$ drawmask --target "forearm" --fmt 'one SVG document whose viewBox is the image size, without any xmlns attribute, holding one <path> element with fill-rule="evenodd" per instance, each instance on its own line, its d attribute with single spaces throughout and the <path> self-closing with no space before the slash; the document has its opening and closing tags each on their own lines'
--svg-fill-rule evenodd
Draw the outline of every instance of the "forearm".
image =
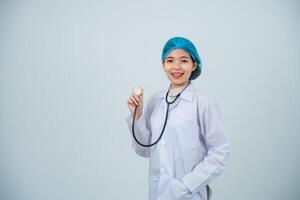
<svg viewBox="0 0 300 200">
<path fill-rule="evenodd" d="M 135 135 L 138 141 L 144 144 L 148 144 L 150 141 L 150 137 L 151 133 L 149 129 L 147 128 L 145 116 L 143 113 L 135 122 L 135 126 L 134 129 Z M 149 148 L 141 146 L 136 142 L 131 133 L 132 139 L 132 143 L 131 145 L 137 154 L 143 157 L 148 157 L 150 156 L 149 152 Z M 130 131 L 132 134 L 132 128 L 133 114 L 130 114 L 127 119 L 127 124 Z"/>
</svg>

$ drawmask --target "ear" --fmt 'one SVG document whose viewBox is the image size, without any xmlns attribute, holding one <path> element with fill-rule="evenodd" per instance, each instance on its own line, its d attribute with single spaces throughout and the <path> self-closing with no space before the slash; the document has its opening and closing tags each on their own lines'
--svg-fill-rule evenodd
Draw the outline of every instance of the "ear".
<svg viewBox="0 0 300 200">
<path fill-rule="evenodd" d="M 194 61 L 192 71 L 195 71 L 197 67 L 197 64 L 199 63 L 195 62 Z"/>
<path fill-rule="evenodd" d="M 162 66 L 164 71 L 166 71 L 165 68 L 164 62 L 162 62 Z"/>
</svg>

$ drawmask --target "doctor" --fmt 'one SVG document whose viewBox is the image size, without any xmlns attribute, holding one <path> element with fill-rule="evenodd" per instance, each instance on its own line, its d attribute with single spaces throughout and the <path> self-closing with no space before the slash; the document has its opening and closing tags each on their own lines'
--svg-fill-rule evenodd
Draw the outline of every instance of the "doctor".
<svg viewBox="0 0 300 200">
<path fill-rule="evenodd" d="M 162 66 L 170 82 L 168 100 L 170 101 L 174 100 L 177 94 L 182 93 L 174 103 L 170 105 L 167 124 L 163 135 L 160 141 L 155 145 L 149 148 L 141 146 L 132 139 L 132 147 L 138 155 L 149 159 L 149 200 L 207 200 L 211 198 L 212 191 L 208 184 L 222 173 L 229 158 L 229 147 L 230 145 L 226 131 L 223 124 L 221 114 L 215 99 L 202 92 L 193 85 L 192 81 L 200 76 L 202 63 L 196 48 L 190 40 L 182 37 L 175 37 L 168 40 L 163 48 L 162 55 Z M 155 94 L 150 97 L 146 107 L 145 112 L 143 112 L 143 96 L 132 95 L 128 100 L 127 104 L 131 113 L 127 119 L 127 122 L 130 132 L 135 105 L 138 105 L 135 122 L 135 131 L 137 139 L 143 143 L 148 144 L 156 141 L 160 134 L 164 123 L 167 105 L 165 99 L 167 90 Z"/>
</svg>

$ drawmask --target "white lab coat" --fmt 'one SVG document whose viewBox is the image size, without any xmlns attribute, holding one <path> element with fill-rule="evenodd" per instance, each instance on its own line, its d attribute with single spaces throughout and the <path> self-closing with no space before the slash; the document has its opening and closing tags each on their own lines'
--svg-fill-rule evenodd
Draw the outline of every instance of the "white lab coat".
<svg viewBox="0 0 300 200">
<path fill-rule="evenodd" d="M 149 148 L 140 146 L 132 138 L 132 146 L 137 154 L 143 157 L 150 158 L 149 167 L 149 200 L 207 200 L 207 193 L 206 186 L 219 175 L 221 174 L 228 160 L 230 143 L 222 121 L 221 113 L 215 100 L 199 90 L 191 83 L 182 93 L 180 97 L 169 107 L 169 115 L 167 124 L 163 135 L 158 144 Z M 136 137 L 143 143 L 147 144 L 154 142 L 159 136 L 163 127 L 167 105 L 165 101 L 166 90 L 150 96 L 146 108 L 142 116 L 135 122 L 135 129 Z M 127 119 L 128 126 L 131 133 L 132 119 L 133 117 L 131 113 Z M 211 190 L 209 187 L 209 196 L 211 196 Z"/>
</svg>

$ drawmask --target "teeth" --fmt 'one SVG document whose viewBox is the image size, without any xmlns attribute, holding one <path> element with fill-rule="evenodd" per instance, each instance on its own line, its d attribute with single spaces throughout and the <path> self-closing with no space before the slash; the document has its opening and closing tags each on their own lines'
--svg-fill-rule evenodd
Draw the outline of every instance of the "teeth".
<svg viewBox="0 0 300 200">
<path fill-rule="evenodd" d="M 183 73 L 172 73 L 172 76 L 177 77 L 179 77 L 183 75 Z"/>
</svg>

